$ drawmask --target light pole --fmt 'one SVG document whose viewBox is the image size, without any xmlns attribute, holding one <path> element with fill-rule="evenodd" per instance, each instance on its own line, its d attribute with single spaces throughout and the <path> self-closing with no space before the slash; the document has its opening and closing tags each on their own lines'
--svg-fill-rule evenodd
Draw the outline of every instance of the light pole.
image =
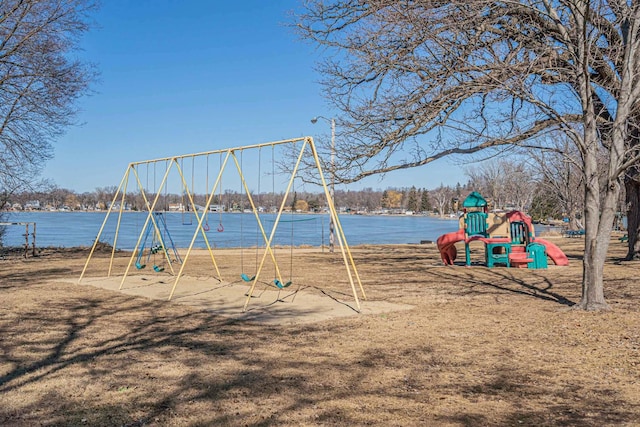
<svg viewBox="0 0 640 427">
<path fill-rule="evenodd" d="M 311 119 L 311 123 L 313 124 L 317 123 L 318 119 L 323 119 L 329 121 L 331 125 L 331 152 L 330 157 L 331 177 L 331 181 L 330 192 L 331 202 L 333 203 L 334 199 L 335 175 L 335 121 L 333 118 L 329 119 L 323 116 L 317 116 Z M 330 217 L 329 230 L 330 234 L 329 239 L 329 251 L 334 252 L 335 235 L 334 228 L 333 214 L 330 209 Z"/>
</svg>

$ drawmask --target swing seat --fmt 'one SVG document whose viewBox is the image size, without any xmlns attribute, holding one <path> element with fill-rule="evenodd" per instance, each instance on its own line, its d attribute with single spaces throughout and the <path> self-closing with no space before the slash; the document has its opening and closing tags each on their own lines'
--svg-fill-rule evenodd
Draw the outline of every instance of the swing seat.
<svg viewBox="0 0 640 427">
<path fill-rule="evenodd" d="M 153 267 L 154 271 L 159 272 L 160 272 L 164 271 L 164 268 L 157 265 L 154 265 Z"/>
<path fill-rule="evenodd" d="M 136 262 L 135 265 L 136 269 L 141 270 L 139 269 L 144 269 L 146 266 L 146 264 L 140 264 L 140 262 Z"/>
<path fill-rule="evenodd" d="M 274 282 L 275 286 L 281 289 L 283 289 L 290 286 L 292 283 L 291 281 L 284 283 L 284 284 L 277 279 L 274 279 Z"/>
<path fill-rule="evenodd" d="M 254 280 L 255 278 L 255 276 L 251 277 L 244 273 L 242 273 L 241 276 L 242 280 L 246 282 L 250 282 Z"/>
</svg>

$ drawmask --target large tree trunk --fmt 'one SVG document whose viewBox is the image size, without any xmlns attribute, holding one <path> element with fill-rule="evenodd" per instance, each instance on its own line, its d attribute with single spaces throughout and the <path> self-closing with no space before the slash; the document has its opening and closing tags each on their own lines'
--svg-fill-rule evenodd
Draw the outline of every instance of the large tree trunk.
<svg viewBox="0 0 640 427">
<path fill-rule="evenodd" d="M 589 23 L 591 10 L 590 2 L 576 2 L 576 10 L 581 18 L 576 20 L 578 41 L 576 45 L 580 67 L 577 77 L 583 112 L 583 139 L 580 144 L 584 163 L 585 191 L 585 247 L 583 267 L 582 297 L 578 307 L 587 310 L 600 310 L 607 309 L 608 305 L 604 297 L 604 266 L 609 246 L 623 178 L 628 120 L 637 96 L 634 78 L 635 50 L 625 49 L 625 65 L 622 69 L 620 87 L 615 117 L 608 135 L 608 169 L 602 186 L 599 179 L 598 152 L 601 141 L 597 123 L 600 109 L 595 107 L 594 98 L 596 94 L 591 77 L 592 72 L 590 68 L 591 55 L 589 33 L 591 24 Z M 639 32 L 636 21 L 629 31 L 634 36 Z M 635 37 L 633 42 L 626 47 L 635 45 Z"/>
<path fill-rule="evenodd" d="M 626 202 L 628 207 L 627 214 L 628 253 L 625 259 L 628 260 L 640 259 L 640 180 L 639 182 L 640 176 L 632 176 L 628 174 L 625 177 Z"/>
<path fill-rule="evenodd" d="M 603 269 L 609 244 L 616 203 L 614 198 L 612 207 L 612 192 L 617 194 L 615 185 L 608 185 L 603 190 L 605 196 L 601 198 L 601 188 L 599 180 L 597 122 L 593 99 L 593 94 L 589 77 L 588 61 L 584 59 L 582 70 L 578 75 L 579 85 L 584 113 L 583 143 L 582 150 L 585 184 L 584 214 L 585 226 L 585 243 L 583 263 L 582 297 L 577 307 L 582 309 L 595 311 L 609 308 L 604 297 Z M 584 48 L 581 53 L 586 57 L 588 56 L 587 39 L 585 36 L 578 47 Z M 577 34 L 584 35 L 587 27 L 586 20 L 580 23 L 584 27 Z M 612 154 L 609 160 L 609 166 L 620 160 Z M 583 16 L 587 17 L 588 4 L 583 3 Z"/>
<path fill-rule="evenodd" d="M 604 296 L 603 270 L 610 239 L 610 233 L 613 226 L 613 213 L 615 209 L 615 204 L 611 207 L 606 205 L 611 203 L 610 191 L 608 191 L 601 205 L 598 178 L 595 172 L 597 167 L 595 155 L 591 156 L 587 154 L 585 158 L 585 171 L 587 175 L 585 194 L 585 241 L 583 265 L 582 296 L 577 308 L 594 311 L 609 308 Z"/>
<path fill-rule="evenodd" d="M 621 184 L 619 180 L 614 179 L 609 181 L 602 200 L 599 200 L 599 186 L 596 178 L 587 181 L 585 203 L 585 219 L 586 227 L 583 270 L 582 297 L 578 307 L 587 310 L 601 310 L 609 308 L 604 296 L 604 266 L 610 242 Z"/>
<path fill-rule="evenodd" d="M 610 242 L 623 178 L 619 173 L 623 160 L 625 144 L 625 122 L 617 118 L 612 129 L 611 135 L 608 170 L 605 186 L 600 185 L 598 174 L 596 116 L 591 108 L 586 108 L 584 138 L 585 204 L 585 251 L 583 267 L 583 275 L 582 298 L 578 306 L 586 310 L 600 310 L 609 308 L 604 297 L 604 266 Z M 619 116 L 623 117 L 628 110 L 621 108 L 628 106 L 624 105 L 618 109 Z M 590 92 L 586 92 L 586 106 L 592 106 L 590 99 Z"/>
</svg>

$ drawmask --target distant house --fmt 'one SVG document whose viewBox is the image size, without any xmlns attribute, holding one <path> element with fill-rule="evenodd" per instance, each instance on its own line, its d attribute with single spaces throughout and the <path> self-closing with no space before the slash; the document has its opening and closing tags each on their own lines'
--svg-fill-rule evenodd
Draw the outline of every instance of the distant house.
<svg viewBox="0 0 640 427">
<path fill-rule="evenodd" d="M 110 209 L 114 211 L 119 210 L 120 210 L 121 206 L 121 204 L 120 202 L 116 202 L 111 205 L 111 204 L 108 205 L 112 207 Z M 131 210 L 131 206 L 129 203 L 125 202 L 122 208 L 122 210 L 129 211 Z M 96 210 L 100 210 L 100 206 L 98 205 L 96 205 Z"/>
<path fill-rule="evenodd" d="M 32 200 L 34 201 L 29 201 L 24 205 L 24 209 L 27 210 L 42 210 L 41 205 L 39 200 Z"/>
</svg>

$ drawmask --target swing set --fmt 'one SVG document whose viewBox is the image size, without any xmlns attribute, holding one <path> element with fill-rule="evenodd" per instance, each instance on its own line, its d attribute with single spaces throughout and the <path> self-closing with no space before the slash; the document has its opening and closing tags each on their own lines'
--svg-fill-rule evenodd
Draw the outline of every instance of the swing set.
<svg viewBox="0 0 640 427">
<path fill-rule="evenodd" d="M 183 275 L 198 236 L 203 239 L 215 272 L 214 276 L 219 282 L 223 281 L 215 254 L 206 232 L 209 231 L 208 214 L 216 195 L 219 214 L 218 237 L 224 232 L 222 216 L 223 197 L 222 178 L 228 168 L 237 171 L 241 189 L 240 214 L 251 213 L 256 222 L 256 270 L 251 274 L 244 270 L 244 253 L 241 221 L 240 251 L 241 255 L 239 280 L 250 285 L 243 308 L 245 312 L 267 264 L 273 265 L 273 281 L 266 282 L 277 289 L 283 289 L 293 285 L 293 219 L 290 252 L 290 278 L 283 280 L 275 248 L 275 238 L 278 227 L 282 220 L 282 216 L 304 157 L 311 156 L 329 209 L 330 218 L 335 225 L 337 240 L 357 310 L 361 310 L 356 282 L 362 298 L 366 296 L 332 198 L 324 176 L 314 142 L 311 137 L 297 138 L 258 144 L 130 163 L 122 179 L 92 247 L 81 274 L 78 283 L 84 278 L 100 238 L 106 227 L 110 215 L 117 210 L 117 217 L 107 277 L 111 277 L 114 267 L 114 258 L 122 221 L 125 197 L 131 180 L 144 202 L 146 218 L 126 268 L 122 274 L 119 290 L 123 287 L 132 267 L 142 270 L 153 256 L 162 256 L 175 278 L 167 300 L 171 300 Z M 263 208 L 257 202 L 261 196 L 260 179 L 262 171 L 262 148 L 271 147 L 272 179 L 272 192 L 275 197 L 275 147 L 287 149 L 297 154 L 293 163 L 289 168 L 290 174 L 285 190 L 278 196 L 281 200 L 275 211 L 275 217 L 269 231 L 265 228 L 265 222 L 260 214 Z M 182 197 L 182 209 L 188 209 L 193 217 L 195 228 L 191 240 L 182 258 L 171 237 L 162 212 L 157 212 L 161 193 L 165 190 L 165 204 L 169 176 L 172 171 L 177 171 Z M 195 203 L 194 173 L 197 158 L 206 161 L 206 201 L 202 212 Z M 258 185 L 257 194 L 253 194 L 247 181 L 243 161 L 245 151 L 258 150 Z M 155 167 L 164 163 L 165 170 L 159 187 L 151 190 L 148 184 L 144 186 L 139 178 L 146 167 L 148 181 L 149 168 L 153 166 L 155 182 Z M 220 165 L 213 186 L 209 182 L 210 155 L 220 155 Z M 184 165 L 184 159 L 191 160 L 191 186 L 186 182 Z M 154 262 L 154 271 L 163 271 L 162 267 Z M 174 261 L 181 266 L 176 273 L 173 268 Z"/>
</svg>

